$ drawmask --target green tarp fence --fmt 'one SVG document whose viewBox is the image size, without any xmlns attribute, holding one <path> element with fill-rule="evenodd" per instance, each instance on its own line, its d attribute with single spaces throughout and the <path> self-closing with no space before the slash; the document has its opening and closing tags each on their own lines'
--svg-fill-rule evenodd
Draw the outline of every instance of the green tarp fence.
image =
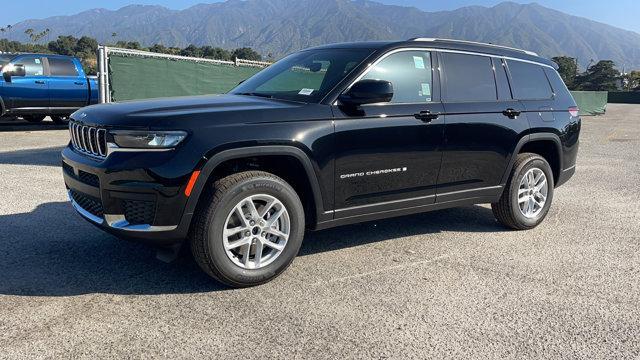
<svg viewBox="0 0 640 360">
<path fill-rule="evenodd" d="M 572 94 L 580 110 L 580 115 L 597 115 L 605 113 L 608 99 L 608 92 L 604 91 L 571 91 L 571 95 Z"/>
<path fill-rule="evenodd" d="M 157 58 L 114 53 L 109 53 L 109 82 L 111 94 L 111 101 L 119 101 L 165 97 L 227 93 L 240 82 L 250 77 L 262 69 L 258 67 L 244 66 L 207 62 L 201 62 L 163 58 Z"/>
<path fill-rule="evenodd" d="M 609 92 L 608 97 L 608 103 L 617 103 L 636 104 L 640 104 L 640 91 L 636 91 L 634 92 Z"/>
</svg>

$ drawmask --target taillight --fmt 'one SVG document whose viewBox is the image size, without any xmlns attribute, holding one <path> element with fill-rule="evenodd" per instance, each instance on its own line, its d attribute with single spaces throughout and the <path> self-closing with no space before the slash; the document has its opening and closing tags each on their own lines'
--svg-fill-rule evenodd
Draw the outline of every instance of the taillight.
<svg viewBox="0 0 640 360">
<path fill-rule="evenodd" d="M 579 116 L 579 108 L 574 106 L 575 107 L 569 107 L 568 111 L 572 117 L 576 117 Z"/>
</svg>

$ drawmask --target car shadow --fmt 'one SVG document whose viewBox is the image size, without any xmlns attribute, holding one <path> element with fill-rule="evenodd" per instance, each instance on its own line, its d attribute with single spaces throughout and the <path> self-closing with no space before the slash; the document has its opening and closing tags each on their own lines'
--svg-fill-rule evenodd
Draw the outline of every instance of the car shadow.
<svg viewBox="0 0 640 360">
<path fill-rule="evenodd" d="M 51 166 L 61 166 L 62 157 L 61 156 L 61 152 L 64 148 L 62 145 L 57 147 L 41 148 L 0 152 L 0 164 L 13 165 L 28 165 Z"/>
<path fill-rule="evenodd" d="M 99 230 L 80 218 L 67 202 L 53 202 L 41 205 L 27 213 L 0 215 L 0 294 L 26 296 L 70 296 L 95 293 L 151 295 L 173 293 L 201 293 L 229 289 L 209 278 L 202 272 L 185 249 L 176 261 L 167 264 L 156 260 L 154 248 L 139 244 L 120 240 Z M 478 206 L 471 206 L 348 226 L 317 232 L 308 232 L 299 255 L 304 256 L 407 236 L 445 231 L 466 231 L 493 232 L 503 230 L 493 219 L 490 209 Z"/>
</svg>

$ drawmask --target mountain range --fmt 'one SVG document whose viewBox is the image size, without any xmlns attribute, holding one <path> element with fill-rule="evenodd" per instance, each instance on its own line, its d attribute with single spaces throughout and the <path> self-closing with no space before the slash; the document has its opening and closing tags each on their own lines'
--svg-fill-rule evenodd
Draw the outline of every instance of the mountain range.
<svg viewBox="0 0 640 360">
<path fill-rule="evenodd" d="M 24 21 L 14 25 L 7 37 L 15 40 L 28 41 L 24 31 L 30 28 L 40 31 L 50 28 L 49 38 L 54 39 L 59 35 L 92 36 L 103 44 L 120 40 L 137 41 L 144 45 L 160 43 L 166 46 L 209 45 L 226 48 L 251 47 L 265 55 L 270 54 L 275 58 L 306 47 L 334 42 L 405 39 L 416 37 L 435 37 L 487 42 L 532 50 L 546 57 L 565 55 L 576 57 L 583 68 L 593 60 L 611 59 L 621 68 L 640 68 L 640 34 L 547 8 L 534 3 L 528 4 L 504 2 L 492 7 L 472 6 L 450 11 L 427 12 L 411 7 L 388 5 L 366 0 L 229 0 L 224 2 L 196 5 L 184 10 L 172 10 L 161 6 L 145 5 L 130 5 L 117 10 L 95 9 L 68 16 L 59 16 L 42 19 Z"/>
</svg>

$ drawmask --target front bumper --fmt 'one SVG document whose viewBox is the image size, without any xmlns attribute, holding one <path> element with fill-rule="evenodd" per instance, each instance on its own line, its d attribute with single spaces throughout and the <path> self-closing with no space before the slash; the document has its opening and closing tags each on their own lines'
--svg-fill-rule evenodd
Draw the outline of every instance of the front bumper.
<svg viewBox="0 0 640 360">
<path fill-rule="evenodd" d="M 166 164 L 170 163 L 173 155 L 171 152 L 161 153 L 121 153 L 113 154 L 104 160 L 97 160 L 74 151 L 70 146 L 62 151 L 63 163 L 63 175 L 71 204 L 82 217 L 103 230 L 122 238 L 160 246 L 169 246 L 183 241 L 187 236 L 192 214 L 183 214 L 187 200 L 184 190 L 189 173 L 168 178 L 167 173 L 174 176 L 175 169 L 168 170 Z"/>
</svg>

